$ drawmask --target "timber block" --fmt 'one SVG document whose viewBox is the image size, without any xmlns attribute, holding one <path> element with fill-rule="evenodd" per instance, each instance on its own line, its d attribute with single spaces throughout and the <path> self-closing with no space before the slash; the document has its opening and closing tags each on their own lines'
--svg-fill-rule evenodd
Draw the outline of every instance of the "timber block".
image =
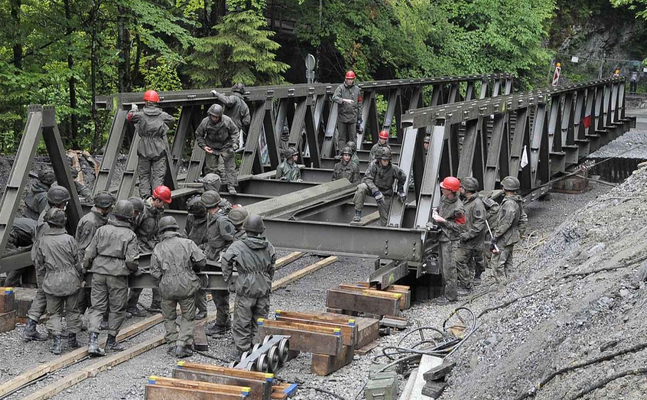
<svg viewBox="0 0 647 400">
<path fill-rule="evenodd" d="M 424 380 L 428 382 L 438 380 L 444 378 L 448 374 L 449 374 L 456 364 L 455 362 L 447 362 L 443 361 L 442 365 L 435 366 L 423 374 Z"/>
<path fill-rule="evenodd" d="M 311 372 L 322 377 L 336 371 L 352 362 L 354 354 L 354 350 L 352 346 L 343 346 L 342 352 L 338 355 L 334 356 L 319 354 L 312 354 L 312 363 Z"/>
<path fill-rule="evenodd" d="M 263 321 L 258 324 L 260 338 L 269 335 L 287 335 L 291 336 L 289 341 L 291 350 L 320 354 L 333 355 L 339 355 L 342 350 L 342 339 L 341 332 L 338 334 L 303 330 L 299 328 L 287 326 L 267 324 Z"/>
<path fill-rule="evenodd" d="M 270 399 L 272 391 L 272 383 L 273 381 L 272 374 L 263 374 L 270 377 L 264 379 L 235 376 L 230 376 L 215 372 L 213 373 L 183 368 L 180 364 L 174 371 L 173 369 L 172 378 L 179 379 L 197 381 L 219 384 L 237 386 L 243 386 L 251 388 L 248 399 L 253 400 L 261 400 Z"/>
<path fill-rule="evenodd" d="M 379 338 L 379 321 L 375 319 L 362 317 L 354 317 L 355 323 L 357 327 L 357 335 L 356 340 L 355 349 L 359 349 L 365 347 Z M 334 317 L 339 314 L 325 313 L 321 316 L 330 316 Z"/>
<path fill-rule="evenodd" d="M 361 312 L 368 314 L 385 315 L 399 315 L 400 309 L 400 302 L 399 298 L 390 298 L 374 296 L 365 292 L 359 293 L 354 291 L 341 289 L 327 289 L 326 306 L 332 308 L 340 308 L 346 310 Z"/>
<path fill-rule="evenodd" d="M 208 351 L 209 347 L 206 333 L 205 332 L 204 323 L 197 323 L 194 328 L 193 345 L 196 350 L 201 351 Z"/>
<path fill-rule="evenodd" d="M 404 310 L 411 308 L 411 289 L 409 286 L 399 285 L 391 285 L 385 290 L 388 292 L 400 293 L 403 297 L 401 299 L 401 309 Z"/>
<path fill-rule="evenodd" d="M 343 315 L 333 316 L 329 316 L 296 312 L 288 312 L 280 310 L 275 310 L 276 322 L 297 327 L 303 325 L 315 327 L 332 328 L 336 328 L 340 330 L 343 338 L 343 345 L 351 346 L 355 346 L 357 334 L 357 327 L 354 319 Z M 273 323 L 270 319 L 263 322 L 271 324 Z"/>
<path fill-rule="evenodd" d="M 15 298 L 14 289 L 10 287 L 0 287 L 0 313 L 6 313 L 10 312 L 15 311 Z"/>
<path fill-rule="evenodd" d="M 298 386 L 297 384 L 283 383 L 272 386 L 271 399 L 277 399 L 279 400 L 286 399 L 293 396 Z"/>
<path fill-rule="evenodd" d="M 427 382 L 422 389 L 421 394 L 428 397 L 435 399 L 439 398 L 442 394 L 447 386 L 447 384 L 443 382 Z"/>
<path fill-rule="evenodd" d="M 241 400 L 241 395 L 230 394 L 204 390 L 168 387 L 149 384 L 145 386 L 145 400 L 175 400 L 179 399 L 186 400 Z"/>
<path fill-rule="evenodd" d="M 234 398 L 238 399 L 246 397 L 250 393 L 250 388 L 247 386 L 239 386 L 218 384 L 196 381 L 170 378 L 155 376 L 150 376 L 148 380 L 149 386 L 154 386 L 175 389 L 187 389 L 195 392 L 208 393 L 215 393 L 222 397 L 215 397 L 226 399 Z M 179 396 L 175 397 L 184 399 L 187 397 Z M 229 395 L 235 396 L 230 398 Z M 206 397 L 210 399 L 212 397 Z"/>
<path fill-rule="evenodd" d="M 15 315 L 15 311 L 11 311 L 11 312 L 4 313 L 0 313 L 0 333 L 8 332 L 14 329 L 15 329 L 16 320 Z"/>
</svg>

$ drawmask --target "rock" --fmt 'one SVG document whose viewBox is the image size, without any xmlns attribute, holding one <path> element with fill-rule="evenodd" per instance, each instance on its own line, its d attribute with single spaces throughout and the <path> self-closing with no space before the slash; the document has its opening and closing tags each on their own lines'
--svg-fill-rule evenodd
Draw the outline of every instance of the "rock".
<svg viewBox="0 0 647 400">
<path fill-rule="evenodd" d="M 623 298 L 625 298 L 630 295 L 630 291 L 625 288 L 624 288 L 619 291 L 619 295 Z"/>
<path fill-rule="evenodd" d="M 606 246 L 604 243 L 598 243 L 587 251 L 588 258 L 589 257 L 593 257 L 593 256 L 601 253 L 605 250 Z"/>
</svg>

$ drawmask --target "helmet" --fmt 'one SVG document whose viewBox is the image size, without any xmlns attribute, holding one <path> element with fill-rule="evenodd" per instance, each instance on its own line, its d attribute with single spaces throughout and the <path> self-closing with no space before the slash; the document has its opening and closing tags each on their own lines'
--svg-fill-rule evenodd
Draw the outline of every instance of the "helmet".
<svg viewBox="0 0 647 400">
<path fill-rule="evenodd" d="M 233 92 L 237 92 L 241 94 L 244 94 L 245 92 L 245 85 L 242 83 L 237 83 L 233 85 L 231 91 Z"/>
<path fill-rule="evenodd" d="M 392 158 L 392 154 L 391 150 L 387 147 L 385 147 L 381 149 L 382 151 L 378 154 L 378 158 L 384 160 L 391 160 Z"/>
<path fill-rule="evenodd" d="M 479 187 L 479 183 L 477 179 L 473 177 L 467 177 L 460 180 L 461 185 L 466 191 L 473 192 L 477 192 Z"/>
<path fill-rule="evenodd" d="M 348 143 L 347 141 L 347 145 L 354 153 L 357 149 L 357 146 L 355 142 L 351 141 L 349 141 Z"/>
<path fill-rule="evenodd" d="M 145 205 L 144 201 L 141 198 L 137 197 L 131 197 L 127 200 L 129 201 L 133 204 L 134 210 L 140 213 L 144 212 Z"/>
<path fill-rule="evenodd" d="M 341 153 L 342 155 L 345 154 L 352 155 L 352 151 L 350 147 L 346 146 L 347 147 L 344 147 Z"/>
<path fill-rule="evenodd" d="M 71 199 L 69 192 L 65 187 L 61 186 L 51 186 L 47 193 L 47 200 L 50 204 L 54 204 L 56 205 L 61 204 Z"/>
<path fill-rule="evenodd" d="M 501 185 L 505 191 L 515 191 L 519 190 L 520 186 L 520 181 L 515 177 L 511 176 L 507 176 L 501 181 Z"/>
<path fill-rule="evenodd" d="M 49 186 L 51 186 L 55 180 L 55 176 L 53 170 L 49 169 L 43 169 L 38 172 L 38 180 L 43 183 Z"/>
<path fill-rule="evenodd" d="M 66 212 L 59 208 L 53 207 L 47 211 L 45 216 L 45 220 L 48 224 L 60 227 L 64 227 L 66 223 L 67 219 Z"/>
<path fill-rule="evenodd" d="M 206 216 L 207 210 L 204 204 L 201 200 L 201 196 L 195 196 L 188 200 L 187 205 L 187 209 L 189 213 L 197 217 L 202 217 Z"/>
<path fill-rule="evenodd" d="M 381 132 L 380 130 L 378 137 L 380 138 L 378 139 L 388 140 L 389 138 L 389 131 L 387 130 L 383 130 Z"/>
<path fill-rule="evenodd" d="M 208 210 L 210 208 L 217 207 L 221 201 L 221 197 L 219 193 L 214 191 L 207 191 L 202 194 L 201 199 L 202 202 Z"/>
<path fill-rule="evenodd" d="M 153 198 L 155 198 L 161 200 L 165 203 L 170 204 L 172 201 L 171 190 L 167 186 L 161 185 L 154 189 L 152 194 Z"/>
<path fill-rule="evenodd" d="M 430 136 L 425 136 L 424 139 L 424 143 L 430 143 Z"/>
<path fill-rule="evenodd" d="M 178 230 L 180 229 L 178 224 L 173 216 L 164 216 L 159 220 L 158 227 L 158 232 L 161 233 L 167 230 L 171 229 Z"/>
<path fill-rule="evenodd" d="M 115 201 L 114 197 L 109 192 L 103 191 L 97 194 L 94 198 L 94 204 L 96 207 L 103 208 L 108 208 L 112 207 Z"/>
<path fill-rule="evenodd" d="M 222 183 L 219 175 L 214 173 L 207 173 L 202 179 L 201 177 L 201 182 L 203 183 L 205 192 L 210 190 L 218 192 L 220 189 Z"/>
<path fill-rule="evenodd" d="M 295 148 L 293 147 L 289 147 L 291 148 L 288 148 L 286 153 L 288 158 L 291 157 L 296 156 L 294 155 L 299 155 L 299 151 Z"/>
<path fill-rule="evenodd" d="M 262 217 L 255 214 L 250 214 L 247 218 L 243 224 L 243 229 L 247 232 L 251 232 L 260 234 L 264 232 L 265 228 Z"/>
<path fill-rule="evenodd" d="M 459 180 L 459 179 L 456 178 L 451 176 L 446 178 L 440 183 L 440 187 L 451 191 L 456 192 L 460 189 L 461 184 Z"/>
<path fill-rule="evenodd" d="M 222 117 L 223 113 L 223 109 L 221 105 L 217 104 L 212 104 L 208 110 L 208 114 L 211 115 Z"/>
<path fill-rule="evenodd" d="M 118 200 L 113 210 L 113 215 L 126 219 L 130 219 L 134 217 L 134 207 L 132 203 L 128 200 Z"/>
<path fill-rule="evenodd" d="M 158 94 L 155 90 L 149 90 L 144 93 L 143 100 L 146 101 L 150 102 L 157 103 L 160 101 L 160 98 Z"/>
<path fill-rule="evenodd" d="M 243 207 L 235 207 L 229 212 L 228 216 L 232 223 L 237 226 L 243 224 L 246 219 L 249 215 L 249 212 Z"/>
<path fill-rule="evenodd" d="M 345 79 L 355 79 L 356 77 L 354 71 L 350 70 L 348 71 L 347 71 L 345 75 Z"/>
</svg>

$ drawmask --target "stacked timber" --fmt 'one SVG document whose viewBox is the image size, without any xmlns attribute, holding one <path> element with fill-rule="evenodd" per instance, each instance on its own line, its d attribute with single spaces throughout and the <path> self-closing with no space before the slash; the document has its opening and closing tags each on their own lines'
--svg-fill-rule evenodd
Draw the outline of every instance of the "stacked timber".
<svg viewBox="0 0 647 400">
<path fill-rule="evenodd" d="M 16 322 L 15 301 L 15 297 L 13 288 L 9 287 L 0 287 L 0 333 L 8 332 L 14 329 Z"/>
<path fill-rule="evenodd" d="M 365 282 L 360 282 L 353 284 L 341 284 L 336 288 L 328 289 L 326 303 L 329 311 L 344 314 L 355 315 L 361 313 L 367 316 L 378 318 L 385 316 L 398 316 L 401 310 L 405 310 L 411 307 L 411 291 L 409 286 L 397 285 L 391 285 L 385 289 L 381 290 Z"/>
</svg>

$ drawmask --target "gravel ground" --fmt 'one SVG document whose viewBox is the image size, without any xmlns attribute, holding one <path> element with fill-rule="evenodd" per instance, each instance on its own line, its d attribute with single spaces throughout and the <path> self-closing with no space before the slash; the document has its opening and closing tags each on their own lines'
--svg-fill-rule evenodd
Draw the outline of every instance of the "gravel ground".
<svg viewBox="0 0 647 400">
<path fill-rule="evenodd" d="M 628 132 L 599 149 L 590 155 L 591 158 L 600 158 L 615 157 L 641 159 L 647 159 L 647 132 L 643 131 L 633 130 Z"/>
</svg>

